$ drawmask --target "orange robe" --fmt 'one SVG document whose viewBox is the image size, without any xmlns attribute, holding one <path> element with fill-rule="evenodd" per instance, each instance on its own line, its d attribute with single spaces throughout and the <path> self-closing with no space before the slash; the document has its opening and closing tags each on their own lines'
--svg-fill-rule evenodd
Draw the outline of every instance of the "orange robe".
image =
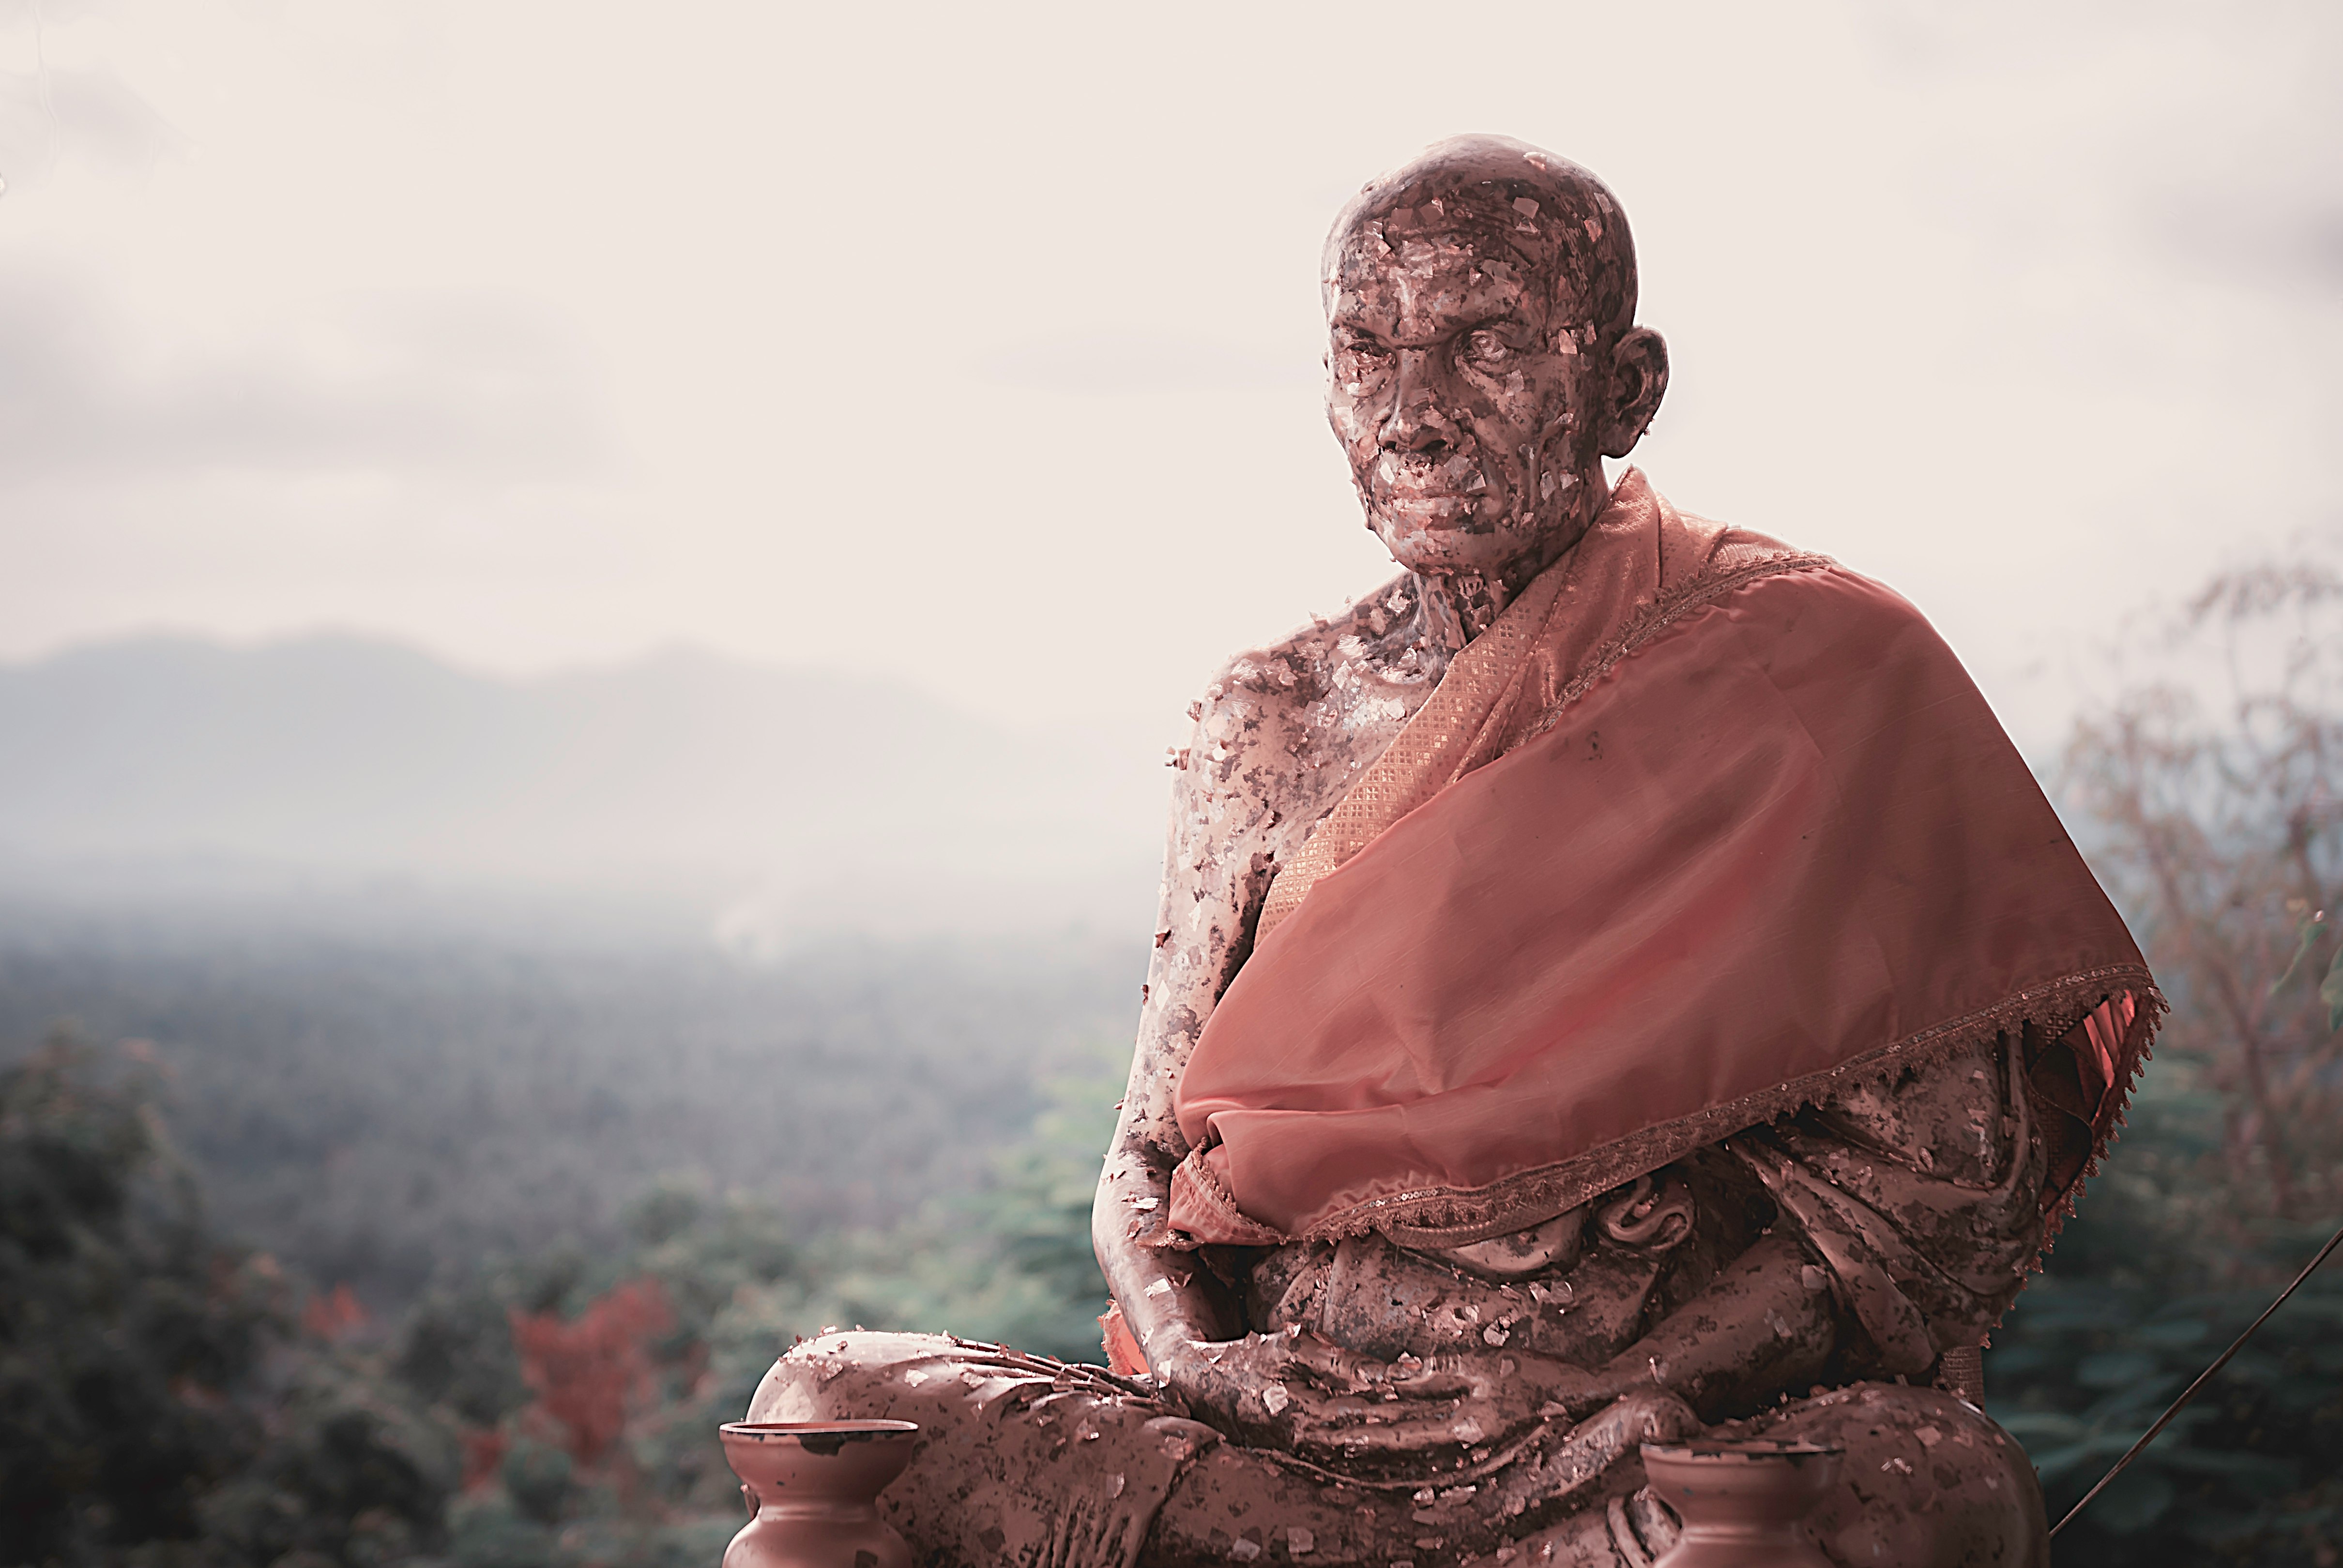
<svg viewBox="0 0 2343 1568">
<path fill-rule="evenodd" d="M 2026 1035 L 2056 1044 L 2028 1064 L 2076 1123 L 2051 1151 L 2056 1208 L 2110 1134 L 2162 1008 L 2138 950 L 1982 697 L 1917 611 L 1886 588 L 1820 558 L 1674 511 L 1632 469 L 1591 531 L 1459 657 L 1439 690 L 1273 882 L 1254 949 L 1216 1008 L 1182 1078 L 1175 1106 L 1192 1151 L 1175 1174 L 1169 1218 L 1182 1244 L 1268 1245 L 1379 1232 L 1417 1248 L 1463 1245 L 1536 1224 L 1729 1135 L 1825 1101 L 1838 1086 Z"/>
</svg>

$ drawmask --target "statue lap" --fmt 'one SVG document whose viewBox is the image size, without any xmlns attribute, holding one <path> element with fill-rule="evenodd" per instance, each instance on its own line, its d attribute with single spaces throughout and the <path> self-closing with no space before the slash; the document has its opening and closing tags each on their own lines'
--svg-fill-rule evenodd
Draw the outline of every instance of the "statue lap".
<svg viewBox="0 0 2343 1568">
<path fill-rule="evenodd" d="M 1493 1477 L 1479 1487 L 1350 1483 L 1278 1453 L 1242 1447 L 1107 1372 L 937 1334 L 829 1333 L 793 1348 L 764 1377 L 747 1414 L 753 1421 L 896 1419 L 918 1422 L 923 1433 L 910 1465 L 880 1502 L 925 1568 L 1130 1568 L 1256 1562 L 1493 1568 L 1643 1564 L 1672 1544 L 1675 1525 L 1647 1493 L 1637 1443 L 1713 1435 L 1821 1442 L 1847 1451 L 1839 1483 L 1810 1520 L 1825 1552 L 1844 1568 L 2042 1568 L 2047 1561 L 2040 1493 L 2021 1448 L 1972 1406 L 1934 1389 L 1862 1382 L 1789 1403 L 1752 1420 L 1704 1429 L 1683 1402 L 1662 1392 L 1630 1396 L 1584 1422 L 1530 1474 Z"/>
</svg>

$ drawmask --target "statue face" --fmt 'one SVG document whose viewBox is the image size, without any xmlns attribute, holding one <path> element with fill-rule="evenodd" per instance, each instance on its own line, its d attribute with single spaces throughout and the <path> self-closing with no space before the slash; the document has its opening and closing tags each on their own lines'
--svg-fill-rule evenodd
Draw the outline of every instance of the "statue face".
<svg viewBox="0 0 2343 1568">
<path fill-rule="evenodd" d="M 1601 505 L 1600 448 L 1611 373 L 1598 335 L 1567 286 L 1531 269 L 1494 228 L 1561 217 L 1509 207 L 1490 214 L 1455 198 L 1359 220 L 1337 244 L 1331 297 L 1327 401 L 1330 422 L 1347 456 L 1371 527 L 1402 566 L 1419 573 L 1496 575 L 1561 533 L 1574 538 Z M 1391 221 L 1398 216 L 1433 220 L 1422 227 Z"/>
</svg>

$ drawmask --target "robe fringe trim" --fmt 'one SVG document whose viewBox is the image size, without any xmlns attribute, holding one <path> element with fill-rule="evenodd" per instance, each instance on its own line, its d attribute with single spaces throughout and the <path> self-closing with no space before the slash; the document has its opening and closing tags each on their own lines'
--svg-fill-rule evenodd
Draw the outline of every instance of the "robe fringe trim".
<svg viewBox="0 0 2343 1568">
<path fill-rule="evenodd" d="M 1272 1246 L 1296 1241 L 1334 1241 L 1378 1231 L 1403 1247 L 1435 1250 L 1468 1245 L 1541 1222 L 1730 1135 L 1822 1102 L 1845 1081 L 1929 1063 L 2034 1023 L 2049 1040 L 2062 1037 L 2104 1000 L 2127 991 L 2136 1009 L 2111 1077 L 2098 1132 L 2081 1178 L 2093 1174 L 2111 1144 L 2167 1006 L 2144 963 L 2091 969 L 2022 990 L 1992 1005 L 1903 1037 L 1833 1066 L 1637 1131 L 1571 1158 L 1524 1171 L 1477 1189 L 1431 1187 L 1403 1191 L 1353 1204 L 1291 1236 L 1246 1216 L 1198 1149 L 1190 1151 L 1175 1173 L 1174 1181 L 1188 1188 L 1188 1201 L 1215 1221 L 1214 1240 L 1223 1244 Z M 2046 1218 L 2044 1254 L 2082 1191 L 2080 1178 L 2056 1200 Z M 1161 1245 L 1192 1249 L 1194 1240 L 1173 1232 Z"/>
<path fill-rule="evenodd" d="M 1550 731 L 1585 692 L 1643 644 L 1709 602 L 1764 578 L 1793 571 L 1845 569 L 1828 556 L 1801 552 L 1775 555 L 1694 580 L 1662 598 L 1615 638 L 1597 649 L 1522 738 L 1522 745 Z"/>
</svg>

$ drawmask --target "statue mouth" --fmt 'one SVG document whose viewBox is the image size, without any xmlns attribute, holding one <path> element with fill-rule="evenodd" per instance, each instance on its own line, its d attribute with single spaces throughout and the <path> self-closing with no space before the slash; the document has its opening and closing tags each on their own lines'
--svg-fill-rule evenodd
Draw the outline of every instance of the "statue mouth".
<svg viewBox="0 0 2343 1568">
<path fill-rule="evenodd" d="M 1377 506 L 1420 526 L 1453 528 L 1469 525 L 1480 500 L 1488 494 L 1488 484 L 1473 452 L 1468 449 L 1453 449 L 1435 455 L 1386 449 L 1379 453 L 1371 471 L 1369 487 Z"/>
<path fill-rule="evenodd" d="M 1385 496 L 1380 502 L 1383 508 L 1396 517 L 1430 529 L 1453 530 L 1469 528 L 1476 517 L 1473 500 L 1469 497 L 1441 495 Z"/>
</svg>

